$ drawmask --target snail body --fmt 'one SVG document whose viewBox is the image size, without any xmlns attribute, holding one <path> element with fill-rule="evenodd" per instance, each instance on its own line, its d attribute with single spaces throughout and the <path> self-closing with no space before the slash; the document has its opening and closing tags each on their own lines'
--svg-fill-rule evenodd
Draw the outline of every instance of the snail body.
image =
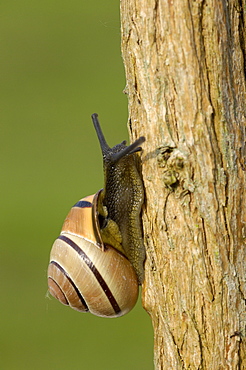
<svg viewBox="0 0 246 370">
<path fill-rule="evenodd" d="M 99 140 L 103 156 L 104 174 L 105 182 L 104 187 L 95 194 L 82 199 L 73 206 L 64 222 L 60 235 L 55 241 L 52 247 L 48 272 L 48 280 L 49 292 L 62 303 L 82 312 L 90 312 L 98 316 L 107 317 L 116 317 L 124 315 L 134 307 L 138 297 L 138 286 L 142 283 L 144 275 L 143 268 L 145 253 L 142 237 L 140 214 L 144 198 L 144 194 L 142 182 L 139 172 L 137 151 L 142 149 L 138 146 L 145 140 L 143 136 L 127 147 L 125 141 L 111 148 L 107 144 L 101 130 L 96 113 L 92 118 Z"/>
</svg>

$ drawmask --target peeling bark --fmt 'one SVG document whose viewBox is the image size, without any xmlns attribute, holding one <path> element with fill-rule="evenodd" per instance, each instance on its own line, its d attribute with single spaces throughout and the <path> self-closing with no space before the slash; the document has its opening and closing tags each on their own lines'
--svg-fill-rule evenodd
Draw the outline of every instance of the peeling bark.
<svg viewBox="0 0 246 370">
<path fill-rule="evenodd" d="M 155 340 L 155 369 L 246 369 L 246 163 L 246 114 L 245 110 L 246 54 L 245 24 L 246 20 L 246 0 L 193 1 L 189 0 L 121 0 L 122 38 L 122 51 L 126 72 L 127 85 L 126 90 L 129 100 L 129 127 L 132 140 L 143 134 L 146 138 L 143 157 L 143 177 L 146 195 L 143 223 L 147 257 L 145 265 L 145 282 L 143 288 L 143 305 L 151 317 L 153 323 Z"/>
</svg>

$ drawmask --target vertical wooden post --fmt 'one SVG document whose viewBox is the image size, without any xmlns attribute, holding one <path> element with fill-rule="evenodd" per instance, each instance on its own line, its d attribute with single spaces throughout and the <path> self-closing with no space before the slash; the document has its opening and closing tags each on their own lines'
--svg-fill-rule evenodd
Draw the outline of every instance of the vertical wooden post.
<svg viewBox="0 0 246 370">
<path fill-rule="evenodd" d="M 218 1 L 206 0 L 195 1 L 187 0 L 121 0 L 122 40 L 122 50 L 127 82 L 126 90 L 129 100 L 129 128 L 132 140 L 144 134 L 146 138 L 143 157 L 143 176 L 146 194 L 146 201 L 143 216 L 145 242 L 147 253 L 145 280 L 143 291 L 143 305 L 150 315 L 153 323 L 155 339 L 155 369 L 246 369 L 246 167 L 246 106 L 245 102 L 246 54 L 246 4 L 245 0 Z"/>
</svg>

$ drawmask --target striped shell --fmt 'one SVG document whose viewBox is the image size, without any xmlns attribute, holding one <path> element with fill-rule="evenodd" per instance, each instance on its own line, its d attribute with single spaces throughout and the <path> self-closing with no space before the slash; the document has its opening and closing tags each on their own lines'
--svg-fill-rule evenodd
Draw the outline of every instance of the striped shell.
<svg viewBox="0 0 246 370">
<path fill-rule="evenodd" d="M 107 245 L 103 245 L 97 220 L 97 216 L 96 207 L 99 192 L 83 199 L 76 203 L 69 213 L 63 225 L 61 233 L 54 243 L 50 255 L 50 261 L 48 269 L 48 280 L 49 292 L 62 303 L 76 310 L 83 312 L 89 311 L 93 314 L 104 317 L 118 317 L 123 315 L 130 311 L 134 306 L 137 300 L 138 294 L 138 283 L 136 274 L 133 267 L 127 258 L 113 248 Z"/>
</svg>

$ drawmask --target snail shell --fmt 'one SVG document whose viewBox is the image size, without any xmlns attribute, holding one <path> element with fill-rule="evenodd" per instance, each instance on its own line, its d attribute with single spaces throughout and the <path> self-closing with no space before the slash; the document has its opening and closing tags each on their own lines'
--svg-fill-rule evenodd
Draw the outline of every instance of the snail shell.
<svg viewBox="0 0 246 370">
<path fill-rule="evenodd" d="M 105 317 L 118 317 L 123 315 L 130 311 L 136 303 L 138 295 L 138 280 L 133 266 L 125 256 L 112 247 L 103 243 L 100 234 L 98 219 L 97 207 L 98 197 L 102 190 L 95 194 L 82 199 L 74 205 L 66 218 L 60 235 L 53 244 L 50 256 L 50 261 L 48 269 L 48 282 L 49 292 L 62 303 L 78 311 L 84 312 L 88 311 L 98 316 Z"/>
</svg>

